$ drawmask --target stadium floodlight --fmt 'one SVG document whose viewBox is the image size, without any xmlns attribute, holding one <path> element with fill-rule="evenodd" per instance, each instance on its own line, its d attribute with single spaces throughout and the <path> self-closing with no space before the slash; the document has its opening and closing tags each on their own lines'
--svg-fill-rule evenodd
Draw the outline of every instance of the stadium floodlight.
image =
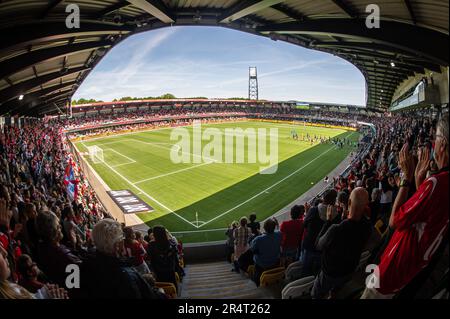
<svg viewBox="0 0 450 319">
<path fill-rule="evenodd" d="M 24 96 L 22 93 L 18 98 L 18 100 L 23 100 Z"/>
<path fill-rule="evenodd" d="M 392 62 L 390 63 L 391 67 L 395 67 L 396 66 L 394 62 Z"/>
<path fill-rule="evenodd" d="M 251 100 L 259 100 L 258 85 L 257 68 L 255 67 L 250 67 L 249 70 L 249 93 L 248 98 Z"/>
<path fill-rule="evenodd" d="M 91 161 L 95 164 L 103 163 L 104 162 L 104 158 L 103 149 L 95 145 L 94 146 L 90 146 L 88 147 L 89 155 L 91 159 Z"/>
</svg>

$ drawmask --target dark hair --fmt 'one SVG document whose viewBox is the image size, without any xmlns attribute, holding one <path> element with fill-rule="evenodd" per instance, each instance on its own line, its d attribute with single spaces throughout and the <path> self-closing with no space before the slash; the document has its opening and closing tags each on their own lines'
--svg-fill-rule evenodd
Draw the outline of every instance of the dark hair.
<svg viewBox="0 0 450 319">
<path fill-rule="evenodd" d="M 338 202 L 341 203 L 345 204 L 346 206 L 348 205 L 348 201 L 349 197 L 348 193 L 342 191 L 338 193 L 337 198 Z"/>
<path fill-rule="evenodd" d="M 169 248 L 170 246 L 170 242 L 169 242 L 166 230 L 163 226 L 155 226 L 153 229 L 153 233 L 155 241 L 157 248 L 161 250 L 165 250 Z"/>
<path fill-rule="evenodd" d="M 305 213 L 305 207 L 302 205 L 295 205 L 291 208 L 290 215 L 292 219 L 297 219 Z"/>
<path fill-rule="evenodd" d="M 65 206 L 61 213 L 61 218 L 64 219 L 70 214 L 74 215 L 74 212 L 72 207 L 68 205 L 66 206 Z"/>
<path fill-rule="evenodd" d="M 30 256 L 26 254 L 23 254 L 18 258 L 17 263 L 17 270 L 21 276 L 27 279 L 29 279 L 28 271 L 30 270 L 28 263 L 29 260 L 33 261 L 32 260 Z"/>
<path fill-rule="evenodd" d="M 274 233 L 276 227 L 276 223 L 271 217 L 264 222 L 264 229 L 267 234 L 271 234 Z"/>
<path fill-rule="evenodd" d="M 130 227 L 125 227 L 123 230 L 124 235 L 125 239 L 130 239 L 131 237 L 134 233 L 133 229 Z"/>
<path fill-rule="evenodd" d="M 153 230 L 150 226 L 147 231 L 147 233 L 149 236 L 152 232 L 153 234 Z"/>
<path fill-rule="evenodd" d="M 254 222 L 257 218 L 256 214 L 254 213 L 253 213 L 249 215 L 249 218 L 250 222 Z"/>
<path fill-rule="evenodd" d="M 328 205 L 334 205 L 336 201 L 337 194 L 336 190 L 332 189 L 330 189 L 325 192 L 323 196 L 323 204 Z"/>
</svg>

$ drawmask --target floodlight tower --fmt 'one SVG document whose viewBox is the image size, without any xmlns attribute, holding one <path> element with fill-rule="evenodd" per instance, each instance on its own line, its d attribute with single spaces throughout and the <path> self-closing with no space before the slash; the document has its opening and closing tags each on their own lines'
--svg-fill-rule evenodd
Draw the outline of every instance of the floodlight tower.
<svg viewBox="0 0 450 319">
<path fill-rule="evenodd" d="M 255 67 L 250 67 L 249 70 L 249 99 L 252 100 L 258 100 L 259 98 L 258 87 L 257 68 Z"/>
</svg>

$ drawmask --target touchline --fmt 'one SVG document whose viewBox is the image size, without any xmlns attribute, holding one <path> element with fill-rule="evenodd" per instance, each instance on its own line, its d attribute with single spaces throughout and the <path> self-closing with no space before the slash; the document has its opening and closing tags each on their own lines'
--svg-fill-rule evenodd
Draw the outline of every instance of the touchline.
<svg viewBox="0 0 450 319">
<path fill-rule="evenodd" d="M 278 168 L 278 128 L 257 128 L 259 129 L 249 128 L 243 129 L 238 127 L 234 128 L 227 128 L 223 130 L 209 127 L 203 130 L 201 121 L 196 120 L 192 124 L 192 131 L 185 127 L 178 127 L 171 130 L 170 141 L 177 141 L 170 149 L 170 157 L 172 162 L 176 164 L 183 163 L 191 163 L 198 164 L 202 163 L 251 164 L 260 163 L 259 169 L 261 174 L 275 174 Z"/>
</svg>

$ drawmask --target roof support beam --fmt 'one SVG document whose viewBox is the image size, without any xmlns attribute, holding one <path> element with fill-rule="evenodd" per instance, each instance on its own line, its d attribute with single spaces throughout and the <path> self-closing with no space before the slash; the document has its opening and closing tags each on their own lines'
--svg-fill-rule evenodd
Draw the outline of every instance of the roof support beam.
<svg viewBox="0 0 450 319">
<path fill-rule="evenodd" d="M 305 16 L 297 11 L 292 9 L 286 5 L 282 3 L 277 4 L 270 7 L 284 14 L 290 18 L 299 21 L 303 21 L 307 18 Z"/>
<path fill-rule="evenodd" d="M 107 7 L 99 12 L 95 14 L 94 13 L 94 18 L 100 18 L 104 16 L 108 15 L 115 12 L 116 11 L 124 8 L 131 5 L 131 4 L 129 1 L 123 0 L 115 4 L 108 7 Z"/>
<path fill-rule="evenodd" d="M 229 23 L 237 20 L 248 15 L 253 14 L 261 10 L 280 3 L 284 1 L 282 0 L 240 0 L 233 6 L 224 12 L 218 19 L 220 23 Z"/>
<path fill-rule="evenodd" d="M 44 103 L 37 105 L 31 109 L 30 108 L 30 112 L 25 115 L 34 116 L 39 116 L 45 114 L 49 114 L 49 112 L 58 110 L 59 111 L 64 105 L 68 98 L 66 97 L 55 101 L 47 103 Z"/>
<path fill-rule="evenodd" d="M 357 57 L 355 58 L 350 54 L 342 54 L 341 52 L 340 56 L 345 58 L 353 63 L 359 63 L 369 67 L 371 67 L 395 71 L 406 73 L 414 72 L 419 73 L 424 73 L 424 67 L 417 65 L 410 65 L 402 63 L 395 62 L 395 67 L 392 67 L 389 60 L 375 60 L 368 55 L 363 55 L 357 54 Z"/>
<path fill-rule="evenodd" d="M 43 12 L 40 14 L 39 19 L 45 19 L 51 11 L 55 8 L 61 3 L 65 1 L 66 0 L 50 0 L 49 3 Z"/>
<path fill-rule="evenodd" d="M 358 17 L 358 13 L 354 10 L 347 4 L 342 0 L 330 0 L 335 4 L 351 18 L 356 18 Z"/>
<path fill-rule="evenodd" d="M 441 67 L 437 64 L 432 63 L 420 60 L 390 56 L 364 50 L 361 51 L 356 48 L 352 49 L 349 47 L 344 50 L 334 54 L 341 56 L 358 56 L 354 59 L 361 60 L 365 60 L 370 61 L 376 63 L 375 61 L 386 63 L 395 62 L 396 66 L 407 69 L 410 68 L 414 70 L 417 69 L 421 69 L 425 68 L 434 72 L 440 73 L 442 72 Z"/>
<path fill-rule="evenodd" d="M 393 48 L 405 51 L 417 56 L 424 57 L 431 62 L 446 66 L 449 64 L 449 50 L 448 35 L 432 30 L 408 24 L 390 21 L 382 21 L 382 28 L 368 29 L 365 24 L 365 19 L 333 19 L 327 18 L 323 19 L 308 20 L 300 23 L 292 22 L 264 26 L 256 28 L 257 32 L 268 34 L 275 32 L 286 34 L 323 35 L 329 36 L 330 35 L 339 36 L 345 38 L 351 38 L 368 40 L 375 43 L 389 46 Z M 409 35 L 415 36 L 404 36 Z"/>
<path fill-rule="evenodd" d="M 148 13 L 165 23 L 175 23 L 175 18 L 169 10 L 162 1 L 158 0 L 126 0 L 134 6 Z"/>
<path fill-rule="evenodd" d="M 33 51 L 2 62 L 0 62 L 0 78 L 16 73 L 40 63 L 83 52 L 96 49 L 102 47 L 106 47 L 111 46 L 111 42 L 106 41 L 100 42 L 87 42 L 68 45 Z"/>
<path fill-rule="evenodd" d="M 46 88 L 26 95 L 24 97 L 21 101 L 16 100 L 12 100 L 8 102 L 1 105 L 0 109 L 0 113 L 5 113 L 11 111 L 18 111 L 22 108 L 33 103 L 39 102 L 42 97 L 48 94 L 50 94 L 59 90 L 66 90 L 73 87 L 74 84 L 76 84 L 76 81 L 65 82 L 65 83 L 52 86 Z"/>
<path fill-rule="evenodd" d="M 61 77 L 66 76 L 73 75 L 90 69 L 91 68 L 84 66 L 73 68 L 68 70 L 68 72 L 62 75 L 59 71 L 51 73 L 27 80 L 19 83 L 0 91 L 0 103 L 2 103 L 12 99 L 20 95 L 25 93 L 33 88 L 45 83 L 55 80 Z"/>
<path fill-rule="evenodd" d="M 407 8 L 409 14 L 414 25 L 418 24 L 417 23 L 417 20 L 413 9 L 411 4 L 410 0 L 404 0 L 404 2 Z"/>
<path fill-rule="evenodd" d="M 64 25 L 59 22 L 49 22 L 36 25 L 22 25 L 2 30 L 2 41 L 0 41 L 0 56 L 3 56 L 10 52 L 14 52 L 14 50 L 21 49 L 28 46 L 33 46 L 40 43 L 73 38 L 71 37 L 112 35 L 125 34 L 134 30 L 134 27 L 126 26 L 122 26 L 106 23 L 81 22 L 81 29 L 73 29 L 65 28 Z"/>
</svg>

